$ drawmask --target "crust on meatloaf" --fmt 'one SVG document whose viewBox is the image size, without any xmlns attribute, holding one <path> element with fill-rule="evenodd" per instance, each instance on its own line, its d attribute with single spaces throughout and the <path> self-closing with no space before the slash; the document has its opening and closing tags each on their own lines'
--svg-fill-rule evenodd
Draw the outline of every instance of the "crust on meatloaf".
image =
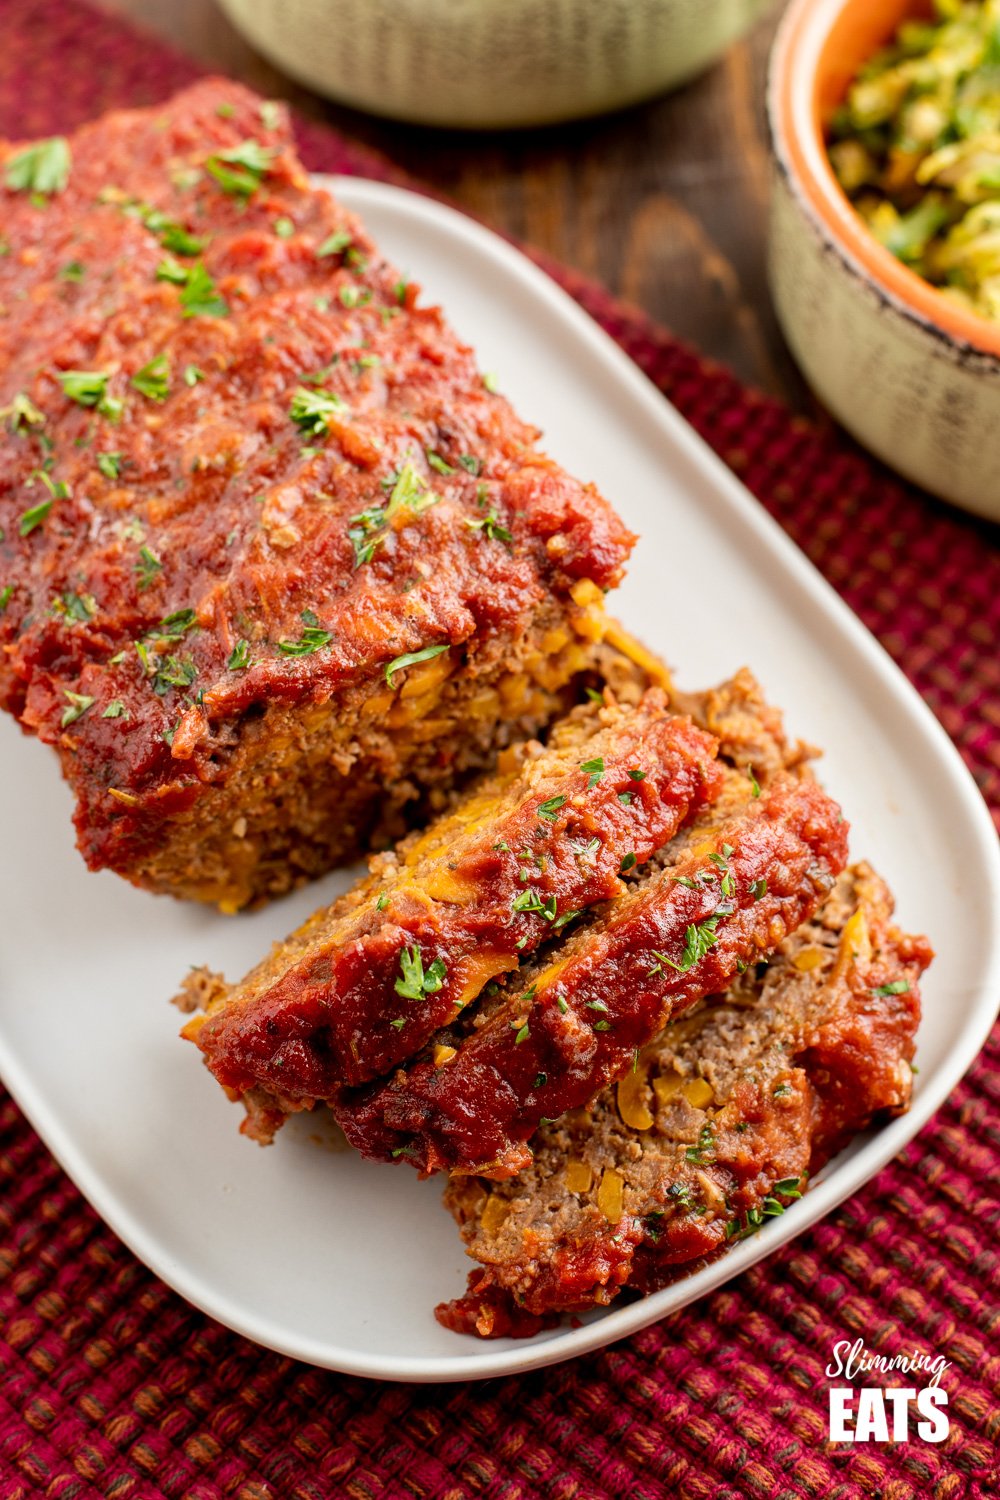
<svg viewBox="0 0 1000 1500">
<path fill-rule="evenodd" d="M 669 712 L 664 692 L 654 688 L 634 708 L 588 703 L 555 727 L 551 747 L 528 744 L 519 763 L 477 785 L 445 815 L 377 861 L 366 880 L 311 918 L 236 987 L 216 986 L 206 1013 L 189 1023 L 183 1034 L 197 1043 L 214 1075 L 232 1094 L 255 1094 L 251 1120 L 260 1139 L 265 1119 L 331 1099 L 344 1084 L 356 1085 L 383 1074 L 410 1055 L 477 998 L 489 980 L 509 971 L 586 909 L 624 893 L 623 871 L 645 862 L 720 788 L 713 737 Z"/>
<path fill-rule="evenodd" d="M 209 79 L 161 106 L 109 115 L 60 143 L 0 144 L 5 250 L 0 260 L 0 704 L 57 751 L 77 798 L 76 827 L 84 858 L 151 889 L 218 903 L 227 910 L 278 893 L 371 845 L 399 808 L 493 764 L 502 746 L 535 733 L 574 701 L 570 681 L 589 665 L 604 628 L 600 600 L 619 578 L 634 538 L 603 499 L 538 451 L 536 431 L 517 416 L 435 308 L 385 260 L 355 218 L 310 182 L 295 155 L 286 111 L 230 83 Z"/>
<path fill-rule="evenodd" d="M 933 955 L 925 939 L 904 934 L 891 921 L 893 902 L 887 887 L 867 864 L 845 871 L 815 916 L 782 942 L 769 963 L 751 964 L 723 995 L 709 998 L 638 1053 L 632 1070 L 585 1108 L 541 1127 L 533 1139 L 533 1160 L 517 1178 L 499 1183 L 458 1176 L 450 1180 L 444 1198 L 479 1269 L 471 1273 L 467 1295 L 438 1307 L 437 1317 L 447 1327 L 485 1337 L 534 1333 L 560 1313 L 608 1303 L 625 1288 L 647 1293 L 783 1212 L 804 1192 L 809 1176 L 876 1115 L 905 1111 L 910 1097 L 915 1034 L 920 1012 L 918 980 Z"/>
</svg>

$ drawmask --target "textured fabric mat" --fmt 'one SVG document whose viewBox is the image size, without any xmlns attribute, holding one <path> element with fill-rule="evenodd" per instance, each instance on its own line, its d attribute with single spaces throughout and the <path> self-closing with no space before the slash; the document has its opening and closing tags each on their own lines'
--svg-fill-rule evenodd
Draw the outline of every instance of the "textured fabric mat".
<svg viewBox="0 0 1000 1500">
<path fill-rule="evenodd" d="M 840 1210 L 726 1288 L 616 1347 L 536 1375 L 462 1388 L 381 1385 L 321 1372 L 263 1351 L 191 1309 L 147 1272 L 95 1217 L 8 1099 L 0 1111 L 0 1497 L 191 1497 L 195 1500 L 403 1496 L 428 1500 L 682 1496 L 687 1500 L 833 1496 L 913 1500 L 995 1495 L 1000 1379 L 996 1300 L 1000 1187 L 1000 1034 L 917 1141 Z M 1000 823 L 1000 554 L 997 531 L 944 509 L 889 476 L 845 441 L 822 433 L 703 361 L 593 284 L 550 264 L 548 268 L 618 340 L 803 548 L 900 664 L 953 736 Z M 111 106 L 154 102 L 195 77 L 193 65 L 73 0 L 0 0 L 0 133 L 23 137 L 65 130 Z M 947 1444 L 828 1445 L 826 1364 L 833 1341 L 859 1336 L 880 1353 L 928 1352 L 948 1358 L 951 1431 Z M 303 159 L 314 169 L 392 177 L 390 166 L 316 124 L 300 124 Z"/>
</svg>

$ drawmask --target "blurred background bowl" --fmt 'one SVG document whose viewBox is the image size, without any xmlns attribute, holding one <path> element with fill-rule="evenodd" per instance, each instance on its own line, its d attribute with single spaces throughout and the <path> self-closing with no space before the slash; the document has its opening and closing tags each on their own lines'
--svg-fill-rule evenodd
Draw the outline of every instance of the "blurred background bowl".
<svg viewBox="0 0 1000 1500">
<path fill-rule="evenodd" d="M 772 53 L 768 92 L 768 112 L 776 170 L 771 212 L 769 274 L 777 315 L 792 352 L 820 400 L 857 439 L 895 469 L 937 495 L 975 512 L 1000 521 L 1000 326 L 962 308 L 900 262 L 870 232 L 839 186 L 827 156 L 823 129 L 861 64 L 890 39 L 903 18 L 928 15 L 929 5 L 913 0 L 793 0 L 783 19 Z"/>
<path fill-rule="evenodd" d="M 222 7 L 247 40 L 279 68 L 321 94 L 372 113 L 424 124 L 482 129 L 546 124 L 612 110 L 640 101 L 686 80 L 712 64 L 773 0 L 221 0 Z"/>
</svg>

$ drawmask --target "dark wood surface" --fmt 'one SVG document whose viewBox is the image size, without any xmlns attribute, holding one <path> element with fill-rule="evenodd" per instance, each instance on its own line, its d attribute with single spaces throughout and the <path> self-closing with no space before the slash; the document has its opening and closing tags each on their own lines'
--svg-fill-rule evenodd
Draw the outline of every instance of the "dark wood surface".
<svg viewBox="0 0 1000 1500">
<path fill-rule="evenodd" d="M 603 119 L 541 130 L 487 135 L 431 130 L 373 118 L 333 104 L 293 83 L 249 48 L 212 0 L 100 0 L 104 7 L 164 36 L 206 66 L 242 80 L 269 96 L 288 98 L 296 107 L 368 143 L 493 225 L 538 246 L 633 301 L 703 353 L 730 365 L 744 381 L 781 396 L 800 410 L 811 404 L 776 328 L 766 282 L 766 240 L 769 169 L 762 99 L 767 55 L 781 5 L 709 73 L 676 93 Z"/>
</svg>

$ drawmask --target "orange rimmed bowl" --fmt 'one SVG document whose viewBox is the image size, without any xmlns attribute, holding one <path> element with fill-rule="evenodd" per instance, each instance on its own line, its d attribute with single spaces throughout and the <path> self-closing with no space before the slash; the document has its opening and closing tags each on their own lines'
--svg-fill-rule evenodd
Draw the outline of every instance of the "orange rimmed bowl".
<svg viewBox="0 0 1000 1500">
<path fill-rule="evenodd" d="M 829 164 L 823 128 L 861 64 L 891 38 L 901 19 L 929 12 L 929 6 L 910 0 L 793 0 L 784 18 L 772 51 L 768 91 L 768 111 L 776 170 L 771 212 L 769 270 L 773 299 L 787 342 L 812 387 L 831 412 L 859 441 L 896 470 L 941 497 L 977 513 L 1000 521 L 1000 326 L 960 307 L 900 262 L 873 237 L 843 193 Z"/>
</svg>

